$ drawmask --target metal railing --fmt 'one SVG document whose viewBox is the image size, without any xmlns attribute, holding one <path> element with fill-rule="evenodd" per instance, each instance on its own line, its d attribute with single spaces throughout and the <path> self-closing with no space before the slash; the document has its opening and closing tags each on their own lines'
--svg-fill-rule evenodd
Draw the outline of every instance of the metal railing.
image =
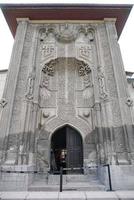
<svg viewBox="0 0 134 200">
<path fill-rule="evenodd" d="M 63 168 L 61 165 L 60 170 L 61 171 L 53 171 L 53 173 L 56 173 L 60 175 L 60 186 L 59 191 L 62 192 L 63 190 L 63 172 L 66 171 L 66 172 L 69 171 L 83 170 L 84 169 L 83 167 L 77 168 Z M 21 173 L 32 174 L 40 174 L 44 172 L 38 171 L 20 171 L 16 170 L 18 171 L 10 170 L 12 171 L 8 170 L 1 169 L 0 172 L 5 173 L 19 173 L 23 174 Z M 112 185 L 112 181 L 111 176 L 110 165 L 108 164 L 106 164 L 101 166 L 106 167 L 107 167 L 108 176 L 109 186 L 109 190 L 107 191 L 113 191 Z M 47 171 L 47 173 L 51 173 L 51 171 Z M 93 166 L 97 168 L 99 166 Z M 91 168 L 93 167 L 88 167 Z"/>
<path fill-rule="evenodd" d="M 63 168 L 61 165 L 60 170 L 60 187 L 59 191 L 62 192 L 63 190 L 63 171 L 72 171 L 79 170 L 83 170 L 83 167 L 77 168 Z"/>
<path fill-rule="evenodd" d="M 109 186 L 109 191 L 113 191 L 112 186 L 112 181 L 111 176 L 110 165 L 109 164 L 105 164 L 104 166 L 103 164 L 103 167 L 107 167 L 108 174 Z"/>
</svg>

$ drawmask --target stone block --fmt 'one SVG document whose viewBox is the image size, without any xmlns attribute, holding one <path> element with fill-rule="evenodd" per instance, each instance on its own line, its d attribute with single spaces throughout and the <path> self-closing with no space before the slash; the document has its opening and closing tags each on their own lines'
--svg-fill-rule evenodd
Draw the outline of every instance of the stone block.
<svg viewBox="0 0 134 200">
<path fill-rule="evenodd" d="M 111 177 L 112 189 L 115 190 L 126 190 L 126 189 L 130 190 L 134 190 L 134 165 L 110 165 L 110 171 Z M 99 167 L 98 170 L 99 177 L 101 182 L 106 186 L 106 189 L 109 189 L 109 181 L 107 167 Z"/>
<path fill-rule="evenodd" d="M 59 199 L 58 196 L 59 196 L 58 192 L 29 192 L 26 199 L 29 200 L 38 200 L 42 199 L 43 200 L 58 200 Z"/>
<path fill-rule="evenodd" d="M 33 176 L 35 175 L 32 173 L 34 170 L 34 166 L 25 165 L 21 165 L 9 166 L 3 165 L 2 168 L 3 172 L 0 175 L 0 191 L 27 191 L 28 186 L 33 180 Z M 7 173 L 7 171 L 10 171 L 10 173 Z M 20 173 L 21 172 L 23 173 Z"/>
<path fill-rule="evenodd" d="M 104 200 L 118 200 L 118 199 L 115 193 L 113 192 L 86 192 L 86 200 L 99 200 L 97 199 Z"/>
<path fill-rule="evenodd" d="M 75 191 L 69 192 L 70 191 L 66 192 L 63 192 L 59 193 L 59 200 L 86 200 L 86 196 L 84 192 L 73 192 Z"/>
<path fill-rule="evenodd" d="M 4 200 L 22 200 L 26 199 L 27 193 L 25 192 L 3 192 L 1 195 L 1 199 Z"/>
<path fill-rule="evenodd" d="M 113 165 L 110 167 L 111 173 L 112 184 L 113 190 L 126 190 L 126 188 L 129 190 L 134 190 L 134 166 L 132 165 Z"/>
<path fill-rule="evenodd" d="M 117 191 L 115 192 L 118 197 L 118 199 L 123 200 L 134 200 L 134 191 Z"/>
<path fill-rule="evenodd" d="M 48 184 L 51 185 L 59 185 L 60 181 L 60 175 L 49 175 L 48 180 Z M 67 176 L 63 175 L 63 184 L 66 184 L 66 177 Z"/>
</svg>

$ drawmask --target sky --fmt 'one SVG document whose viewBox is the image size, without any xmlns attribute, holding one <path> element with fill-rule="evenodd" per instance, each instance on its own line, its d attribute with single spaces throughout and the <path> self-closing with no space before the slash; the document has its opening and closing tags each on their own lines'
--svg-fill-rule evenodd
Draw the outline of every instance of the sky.
<svg viewBox="0 0 134 200">
<path fill-rule="evenodd" d="M 126 23 L 118 42 L 119 42 L 120 47 L 122 55 L 125 71 L 132 71 L 134 72 L 134 25 L 134 8 L 133 8 Z M 10 59 L 11 54 L 14 41 L 14 40 L 9 29 L 7 24 L 1 11 L 0 9 L 0 69 L 7 69 L 9 65 Z M 32 0 L 0 0 L 0 4 L 5 3 L 50 3 L 76 3 L 96 3 L 115 4 L 134 4 L 134 0 L 57 0 L 59 1 L 53 0 L 37 0 L 39 1 L 34 0 L 30 1 Z"/>
</svg>

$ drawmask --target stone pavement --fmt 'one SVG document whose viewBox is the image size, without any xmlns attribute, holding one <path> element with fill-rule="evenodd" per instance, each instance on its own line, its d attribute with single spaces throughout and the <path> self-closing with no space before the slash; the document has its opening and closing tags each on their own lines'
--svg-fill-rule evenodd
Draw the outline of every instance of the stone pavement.
<svg viewBox="0 0 134 200">
<path fill-rule="evenodd" d="M 59 193 L 61 192 L 1 192 L 0 195 L 0 199 L 3 200 L 134 200 L 134 191 L 124 191 L 106 192 L 102 191 L 88 192 L 84 192 L 66 191 L 62 191 L 64 192 Z"/>
</svg>

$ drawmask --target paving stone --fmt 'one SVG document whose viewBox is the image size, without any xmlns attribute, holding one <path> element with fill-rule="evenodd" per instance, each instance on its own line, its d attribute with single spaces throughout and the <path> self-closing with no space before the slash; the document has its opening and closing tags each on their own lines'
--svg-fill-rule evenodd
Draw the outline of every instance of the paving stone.
<svg viewBox="0 0 134 200">
<path fill-rule="evenodd" d="M 134 200 L 134 191 L 123 191 L 107 192 L 101 191 L 103 192 L 90 192 L 66 191 L 62 191 L 64 192 L 59 193 L 61 192 L 4 192 L 0 193 L 0 199 L 3 200 Z"/>
<path fill-rule="evenodd" d="M 113 192 L 86 192 L 86 196 L 87 200 L 95 200 L 99 199 L 104 200 L 102 199 L 107 200 L 118 200 L 118 199 L 115 193 Z"/>
<path fill-rule="evenodd" d="M 2 200 L 25 200 L 27 195 L 27 192 L 2 192 L 1 197 Z"/>
<path fill-rule="evenodd" d="M 122 200 L 134 200 L 134 191 L 117 191 L 115 192 L 119 199 Z"/>
<path fill-rule="evenodd" d="M 69 191 L 67 192 L 60 192 L 59 195 L 59 200 L 86 200 L 86 197 L 85 192 L 72 192 L 74 191 L 70 192 Z"/>
<path fill-rule="evenodd" d="M 29 200 L 38 200 L 42 199 L 43 200 L 58 200 L 59 193 L 57 192 L 29 192 L 26 199 Z"/>
</svg>

